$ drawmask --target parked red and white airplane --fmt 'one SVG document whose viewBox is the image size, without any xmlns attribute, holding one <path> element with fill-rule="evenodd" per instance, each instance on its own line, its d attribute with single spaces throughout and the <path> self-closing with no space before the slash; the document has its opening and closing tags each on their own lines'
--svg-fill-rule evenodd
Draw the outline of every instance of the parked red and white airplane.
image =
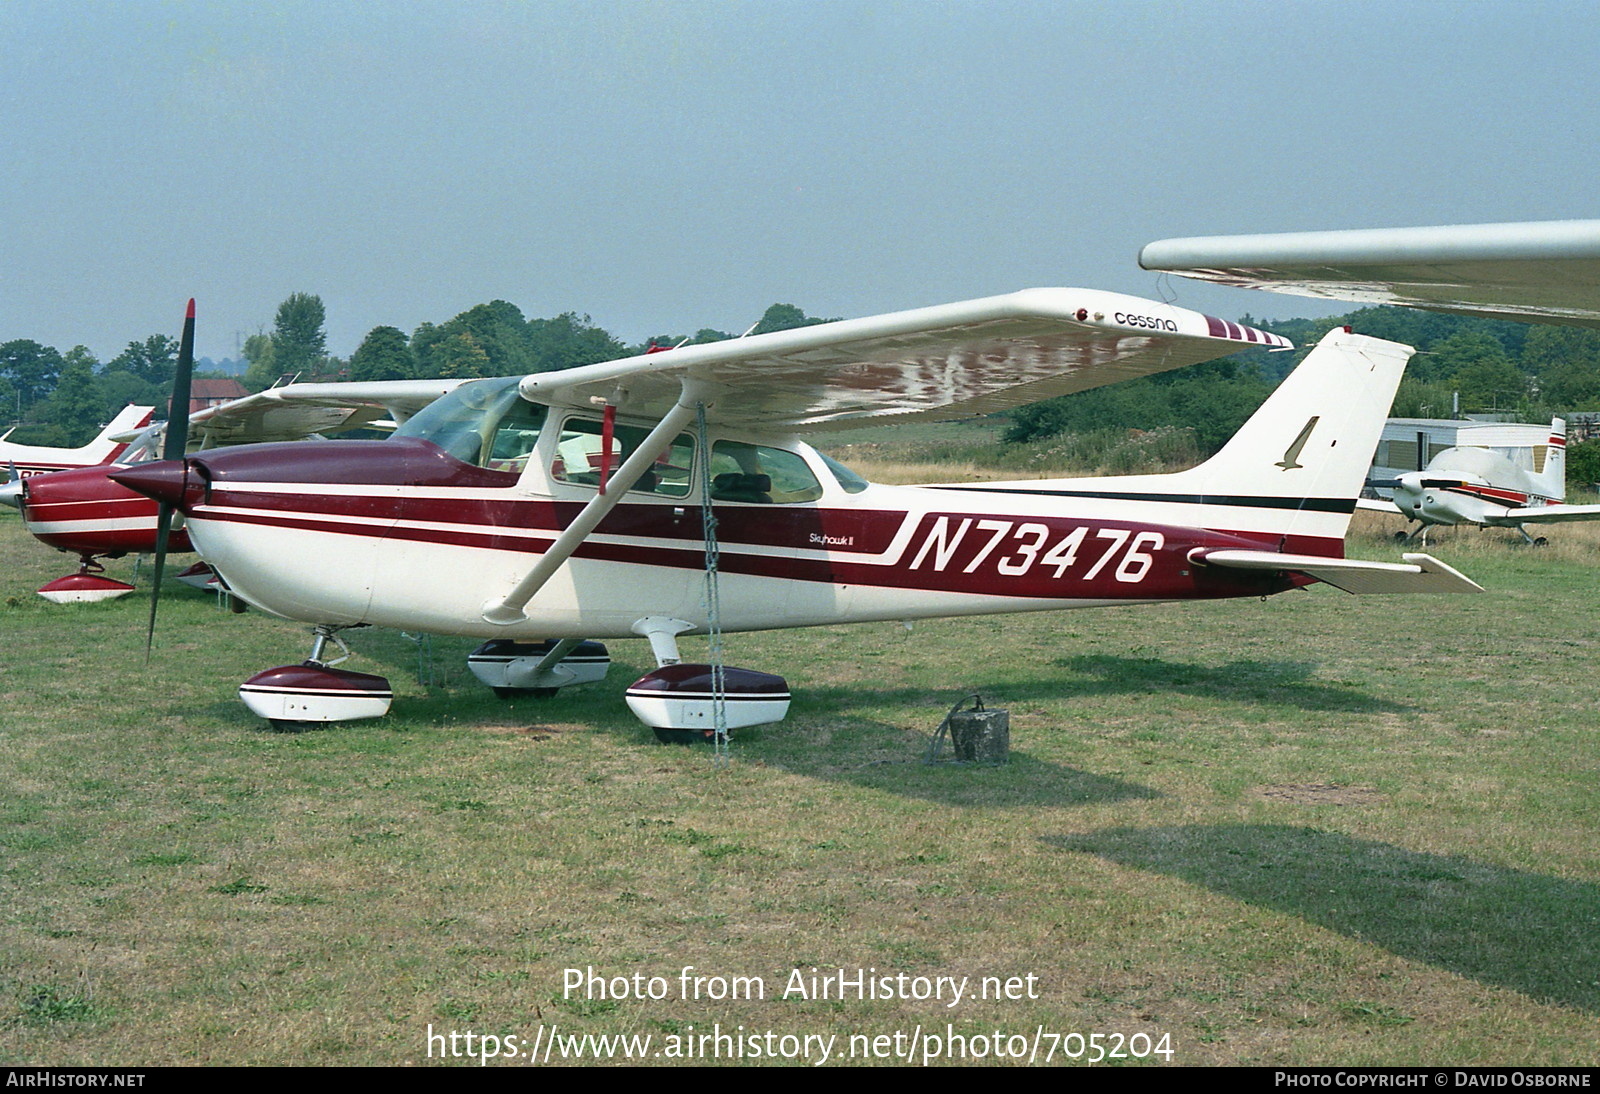
<svg viewBox="0 0 1600 1094">
<path fill-rule="evenodd" d="M 94 504 L 92 516 L 80 505 L 58 509 L 58 517 L 38 520 L 24 510 L 29 532 L 50 546 L 81 555 L 80 572 L 44 585 L 39 594 L 59 602 L 94 600 L 123 595 L 133 587 L 104 578 L 96 556 L 118 556 L 126 552 L 117 545 L 126 534 L 129 509 L 148 513 L 153 532 L 155 504 L 108 481 L 106 471 L 158 455 L 159 427 L 151 423 L 154 407 L 129 405 L 119 413 L 93 442 L 75 449 L 22 445 L 0 439 L 0 458 L 10 462 L 10 479 L 0 489 L 0 502 L 22 509 L 29 481 L 37 483 L 47 478 L 60 483 L 94 483 L 108 504 Z"/>
<path fill-rule="evenodd" d="M 1517 529 L 1530 544 L 1542 545 L 1547 541 L 1530 536 L 1523 525 L 1600 519 L 1600 505 L 1565 505 L 1566 422 L 1560 418 L 1553 418 L 1543 470 L 1535 474 L 1490 449 L 1469 446 L 1453 447 L 1438 454 L 1424 470 L 1405 473 L 1396 479 L 1372 483 L 1376 487 L 1393 489 L 1390 501 L 1363 499 L 1357 504 L 1364 509 L 1397 514 L 1421 523 L 1415 531 L 1397 533 L 1399 540 L 1420 537 L 1425 544 L 1428 526 L 1466 524 Z"/>
<path fill-rule="evenodd" d="M 276 725 L 380 716 L 392 699 L 384 678 L 335 668 L 322 655 L 343 629 L 369 624 L 490 639 L 472 659 L 479 676 L 498 687 L 547 690 L 599 675 L 596 638 L 647 637 L 660 667 L 627 689 L 630 706 L 664 735 L 779 720 L 789 705 L 785 682 L 764 672 L 679 663 L 679 634 L 1265 595 L 1320 581 L 1354 592 L 1475 592 L 1478 586 L 1425 554 L 1394 564 L 1343 559 L 1343 536 L 1410 348 L 1338 330 L 1328 336 L 1216 457 L 1182 474 L 922 487 L 871 485 L 798 439 L 797 433 L 919 416 L 952 419 L 1207 360 L 1250 345 L 1289 348 L 1281 337 L 1147 300 L 1084 290 L 1039 290 L 703 345 L 556 372 L 469 382 L 417 414 L 388 441 L 239 447 L 114 472 L 114 480 L 182 509 L 191 539 L 236 595 L 267 611 L 315 625 L 311 658 L 253 676 L 240 697 Z"/>
<path fill-rule="evenodd" d="M 63 463 L 61 471 L 36 460 L 30 465 L 43 471 L 16 481 L 0 499 L 22 509 L 27 530 L 43 543 L 81 558 L 78 572 L 48 582 L 37 591 L 41 596 L 58 603 L 96 602 L 126 596 L 135 586 L 106 577 L 101 559 L 155 553 L 158 539 L 158 503 L 111 480 L 110 474 L 161 456 L 166 424 L 149 424 L 153 408 L 129 408 L 102 435 L 100 443 L 74 452 L 107 452 L 106 458 L 89 466 Z M 188 443 L 199 450 L 224 445 L 314 437 L 361 428 L 386 417 L 401 421 L 460 381 L 419 381 L 385 387 L 370 398 L 365 384 L 302 384 L 263 392 L 197 411 L 189 417 Z M 166 550 L 180 554 L 193 549 L 182 526 L 172 529 Z M 130 438 L 118 426 L 135 410 L 143 411 L 138 434 Z M 196 566 L 179 578 L 202 586 L 212 578 L 205 566 Z M 34 453 L 70 451 L 33 449 Z M 337 388 L 336 400 L 326 395 Z"/>
</svg>

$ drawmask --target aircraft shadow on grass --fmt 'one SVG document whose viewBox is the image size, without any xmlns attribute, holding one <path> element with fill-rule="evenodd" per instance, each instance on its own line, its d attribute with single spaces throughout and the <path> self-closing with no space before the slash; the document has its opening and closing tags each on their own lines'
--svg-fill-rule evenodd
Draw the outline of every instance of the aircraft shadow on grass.
<svg viewBox="0 0 1600 1094">
<path fill-rule="evenodd" d="M 1412 852 L 1393 845 L 1307 828 L 1265 824 L 1110 829 L 1079 836 L 1046 838 L 1046 842 L 1063 849 L 1099 855 L 1115 863 L 1176 877 L 1249 904 L 1269 907 L 1413 960 L 1425 962 L 1486 984 L 1510 988 L 1543 1002 L 1600 1012 L 1600 886 L 1491 865 L 1458 856 Z"/>
<path fill-rule="evenodd" d="M 1182 692 L 1216 699 L 1283 706 L 1312 711 L 1403 712 L 1412 708 L 1377 699 L 1356 689 L 1311 682 L 1314 662 L 1237 661 L 1219 668 L 1185 662 L 1082 654 L 1052 662 L 1067 672 L 1026 681 L 970 682 L 937 694 L 926 688 L 806 685 L 798 689 L 795 708 L 785 724 L 740 730 L 736 741 L 746 747 L 760 746 L 761 760 L 798 774 L 868 786 L 957 806 L 1018 807 L 1070 803 L 1089 804 L 1160 797 L 1158 792 L 1130 781 L 1038 759 L 1016 746 L 1004 771 L 986 773 L 975 767 L 959 778 L 930 770 L 927 779 L 905 779 L 904 766 L 920 766 L 929 741 L 957 693 L 984 695 L 991 707 L 1105 695 Z M 460 661 L 468 642 L 446 639 L 422 651 L 408 641 L 362 642 L 363 670 L 433 679 L 440 699 L 462 713 L 462 691 L 499 712 L 501 705 L 470 679 Z M 592 716 L 596 701 L 616 712 L 614 689 L 608 685 L 580 688 L 553 699 L 518 701 L 512 709 L 517 717 L 581 722 Z M 925 728 L 920 732 L 858 715 L 863 703 L 927 710 Z M 647 733 L 627 716 L 602 722 L 605 731 L 637 736 Z M 629 680 L 646 670 L 623 659 L 613 665 L 613 678 Z M 1094 733 L 1092 724 L 1075 722 L 1050 732 Z"/>
<path fill-rule="evenodd" d="M 1161 797 L 1158 792 L 1133 782 L 1037 758 L 1017 745 L 1015 726 L 1007 765 L 952 764 L 953 748 L 947 738 L 942 744 L 939 763 L 925 764 L 928 748 L 948 710 L 963 695 L 981 694 L 990 708 L 1060 693 L 1044 684 L 1034 688 L 976 685 L 933 694 L 928 688 L 812 687 L 800 689 L 787 722 L 738 731 L 734 746 L 761 744 L 763 762 L 803 776 L 846 782 L 954 806 L 1007 807 L 1101 803 Z M 925 712 L 915 729 L 860 715 L 862 705 L 890 706 Z M 1092 726 L 1075 725 L 1051 732 L 1094 733 Z M 926 777 L 907 777 L 908 766 Z"/>
<path fill-rule="evenodd" d="M 1318 666 L 1315 662 L 1239 660 L 1217 667 L 1189 662 L 1095 654 L 1086 654 L 1056 659 L 1050 664 L 1093 679 L 1088 681 L 1064 679 L 1056 682 L 1054 693 L 1058 696 L 1088 696 L 1125 693 L 1180 692 L 1212 699 L 1290 707 L 1308 711 L 1331 711 L 1361 713 L 1407 713 L 1418 709 L 1409 705 L 1380 699 L 1361 689 L 1317 682 L 1311 679 Z"/>
<path fill-rule="evenodd" d="M 867 688 L 855 686 L 802 687 L 786 722 L 737 730 L 734 736 L 735 754 L 807 777 L 841 781 L 954 806 L 1009 807 L 1099 803 L 1159 797 L 1157 792 L 1133 782 L 1034 758 L 1025 749 L 1013 748 L 1004 767 L 924 763 L 930 740 L 958 694 L 1005 695 L 1008 701 L 1059 694 L 1046 685 L 1031 689 L 977 687 L 934 693 L 924 688 Z M 492 698 L 474 683 L 466 686 L 476 710 L 493 710 L 492 720 L 513 720 L 589 722 L 600 732 L 673 750 L 684 746 L 656 745 L 650 733 L 623 708 L 612 679 L 605 684 L 579 688 L 550 699 L 517 699 L 508 704 Z M 863 704 L 903 707 L 927 712 L 916 729 L 861 715 Z M 629 681 L 645 670 L 624 660 L 612 665 L 613 677 Z M 393 659 L 395 673 L 416 670 L 415 655 L 408 661 L 391 647 L 385 656 Z M 471 720 L 457 688 L 452 707 Z M 1092 727 L 1075 725 L 1070 732 L 1093 733 Z M 941 757 L 949 760 L 953 750 L 946 740 Z M 924 777 L 907 777 L 907 768 L 923 773 Z M 412 703 L 412 710 L 421 715 L 424 704 Z M 710 757 L 709 746 L 692 746 Z M 606 717 L 595 719 L 596 709 L 604 709 Z"/>
</svg>

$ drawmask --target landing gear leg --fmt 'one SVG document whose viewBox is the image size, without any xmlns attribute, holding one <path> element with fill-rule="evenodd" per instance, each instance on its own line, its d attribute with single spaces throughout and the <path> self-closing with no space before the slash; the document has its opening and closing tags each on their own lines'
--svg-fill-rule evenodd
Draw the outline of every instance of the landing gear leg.
<svg viewBox="0 0 1600 1094">
<path fill-rule="evenodd" d="M 468 655 L 468 667 L 479 681 L 491 687 L 498 697 L 509 699 L 527 696 L 545 698 L 553 696 L 566 686 L 603 680 L 609 667 L 609 653 L 602 643 L 578 639 L 565 639 L 538 643 L 495 640 L 486 643 Z"/>
</svg>

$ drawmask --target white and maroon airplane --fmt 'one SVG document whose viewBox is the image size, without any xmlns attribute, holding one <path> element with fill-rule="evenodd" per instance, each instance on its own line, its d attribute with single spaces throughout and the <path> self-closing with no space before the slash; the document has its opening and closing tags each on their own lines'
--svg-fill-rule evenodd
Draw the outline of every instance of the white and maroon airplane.
<svg viewBox="0 0 1600 1094">
<path fill-rule="evenodd" d="M 240 688 L 245 703 L 278 726 L 380 716 L 392 698 L 384 678 L 335 668 L 322 655 L 343 629 L 369 624 L 489 639 L 471 659 L 475 673 L 498 689 L 549 690 L 604 673 L 598 638 L 647 637 L 660 667 L 628 688 L 629 706 L 664 737 L 779 720 L 789 704 L 782 678 L 747 670 L 678 663 L 677 635 L 1272 594 L 1321 580 L 1354 593 L 1476 591 L 1478 586 L 1425 554 L 1394 564 L 1344 559 L 1343 537 L 1410 348 L 1340 330 L 1330 333 L 1216 457 L 1181 474 L 918 487 L 871 485 L 799 439 L 799 433 L 919 417 L 960 418 L 1207 360 L 1251 345 L 1290 349 L 1281 337 L 1151 301 L 1081 289 L 1042 289 L 693 347 L 556 372 L 468 382 L 414 416 L 389 441 L 245 446 L 117 471 L 114 480 L 184 511 L 190 539 L 238 597 L 266 611 L 315 625 L 310 659 L 259 674 Z"/>
<path fill-rule="evenodd" d="M 128 405 L 88 444 L 74 449 L 17 444 L 0 437 L 0 458 L 12 468 L 10 479 L 0 490 L 0 501 L 23 510 L 28 531 L 47 544 L 81 556 L 79 573 L 50 582 L 39 590 L 41 596 L 61 602 L 104 599 L 126 594 L 132 587 L 103 577 L 97 557 L 116 557 L 128 552 L 125 542 L 129 533 L 131 513 L 147 513 L 152 533 L 156 508 L 150 500 L 113 485 L 105 477 L 108 471 L 155 455 L 159 428 L 151 424 L 155 407 Z M 46 516 L 28 512 L 22 504 L 30 481 L 41 482 L 47 477 L 62 484 L 64 504 Z M 88 507 L 83 505 L 82 484 L 92 482 L 99 497 Z"/>
<path fill-rule="evenodd" d="M 52 466 L 36 455 L 26 466 L 35 470 L 0 492 L 0 500 L 22 509 L 27 530 L 44 544 L 80 557 L 80 570 L 42 585 L 38 595 L 58 603 L 98 602 L 128 595 L 135 586 L 108 577 L 100 560 L 155 552 L 158 535 L 158 503 L 111 480 L 110 474 L 160 456 L 166 426 L 149 424 L 153 408 L 130 407 L 104 431 L 98 443 L 79 450 L 30 449 L 32 453 L 105 453 L 89 464 L 59 461 Z M 379 398 L 363 398 L 367 384 L 303 384 L 269 390 L 192 413 L 188 437 L 195 448 L 313 437 L 360 428 L 386 416 L 399 421 L 455 386 L 458 381 L 427 381 L 387 386 Z M 173 527 L 166 550 L 177 553 L 193 551 L 183 527 Z M 203 586 L 213 579 L 207 567 L 198 564 L 179 578 Z M 128 443 L 117 443 L 131 428 L 140 430 Z M 339 389 L 336 401 L 323 394 L 331 388 Z M 143 413 L 138 423 L 128 424 L 135 410 Z"/>
</svg>

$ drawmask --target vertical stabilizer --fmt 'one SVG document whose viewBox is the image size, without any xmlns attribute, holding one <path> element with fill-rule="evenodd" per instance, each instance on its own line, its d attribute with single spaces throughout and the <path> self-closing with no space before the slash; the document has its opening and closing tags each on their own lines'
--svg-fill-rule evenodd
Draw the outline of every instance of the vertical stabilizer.
<svg viewBox="0 0 1600 1094">
<path fill-rule="evenodd" d="M 1543 471 L 1534 477 L 1538 492 L 1554 502 L 1564 502 L 1566 489 L 1566 423 L 1563 418 L 1552 418 Z"/>
<path fill-rule="evenodd" d="M 1106 515 L 1126 504 L 1130 518 L 1222 530 L 1270 543 L 1274 550 L 1338 557 L 1405 366 L 1414 351 L 1411 347 L 1338 329 L 1329 332 L 1215 456 L 1194 468 L 1178 473 L 1048 480 L 1035 484 L 996 484 L 998 488 L 1107 499 Z"/>
<path fill-rule="evenodd" d="M 1169 477 L 1173 485 L 1209 495 L 1251 496 L 1270 499 L 1298 499 L 1305 504 L 1300 508 L 1277 506 L 1285 515 L 1284 534 L 1311 533 L 1307 515 L 1315 513 L 1316 535 L 1342 535 L 1363 486 L 1406 362 L 1414 351 L 1411 347 L 1338 329 L 1330 332 L 1216 455 L 1196 468 Z M 1338 531 L 1331 530 L 1328 518 L 1338 514 Z"/>
<path fill-rule="evenodd" d="M 75 448 L 24 445 L 6 440 L 10 433 L 0 437 L 0 458 L 20 464 L 25 473 L 30 473 L 93 465 L 112 462 L 126 447 L 126 443 L 112 439 L 149 425 L 155 407 L 128 405 L 105 427 L 94 440 L 85 445 Z"/>
</svg>

